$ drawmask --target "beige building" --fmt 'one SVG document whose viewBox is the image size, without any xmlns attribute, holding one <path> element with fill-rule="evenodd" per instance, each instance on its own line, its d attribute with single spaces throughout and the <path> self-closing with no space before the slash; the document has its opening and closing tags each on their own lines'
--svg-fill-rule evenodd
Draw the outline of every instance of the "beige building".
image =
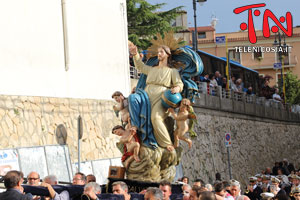
<svg viewBox="0 0 300 200">
<path fill-rule="evenodd" d="M 274 63 L 279 63 L 279 53 L 268 51 L 274 48 L 275 34 L 271 34 L 271 38 L 264 38 L 261 30 L 256 31 L 257 39 L 257 44 L 250 44 L 247 31 L 224 33 L 216 33 L 214 26 L 206 26 L 202 27 L 197 27 L 198 37 L 197 36 L 199 50 L 201 50 L 219 57 L 226 57 L 226 44 L 216 44 L 215 38 L 219 36 L 226 36 L 228 40 L 228 46 L 230 59 L 238 62 L 244 66 L 258 71 L 261 76 L 269 75 L 273 77 L 271 80 L 271 85 L 276 85 L 277 82 L 281 75 L 281 69 L 274 69 Z M 283 53 L 284 57 L 284 73 L 289 70 L 300 78 L 300 64 L 298 61 L 298 56 L 300 59 L 300 27 L 298 26 L 293 28 L 293 37 L 285 37 L 285 42 L 290 52 Z M 182 37 L 186 42 L 186 44 L 192 46 L 192 41 L 194 28 L 189 28 L 187 22 L 187 14 L 185 11 L 181 11 L 179 15 L 172 25 L 184 28 L 176 34 L 176 37 Z M 255 49 L 260 49 L 260 48 L 266 52 L 254 52 Z M 250 47 L 251 52 L 248 51 L 248 47 Z M 212 24 L 215 24 L 213 20 L 212 18 Z M 282 38 L 282 46 L 284 42 Z"/>
<path fill-rule="evenodd" d="M 226 44 L 216 44 L 215 38 L 219 36 L 226 36 L 228 41 L 228 47 L 230 59 L 234 60 L 247 67 L 258 71 L 261 76 L 269 75 L 274 78 L 271 81 L 271 85 L 276 85 L 278 80 L 281 76 L 281 69 L 274 69 L 274 63 L 279 63 L 279 52 L 273 52 L 274 46 L 275 37 L 274 33 L 270 38 L 263 37 L 262 31 L 257 31 L 257 44 L 250 44 L 248 37 L 248 32 L 215 33 L 216 32 L 211 30 L 214 28 L 209 29 L 206 27 L 202 27 L 207 31 L 198 32 L 198 48 L 201 50 L 219 57 L 226 57 Z M 300 78 L 300 63 L 298 63 L 298 57 L 300 57 L 300 27 L 295 27 L 293 30 L 293 37 L 286 37 L 285 41 L 287 48 L 282 50 L 289 50 L 282 53 L 284 56 L 283 60 L 284 66 L 283 71 L 284 75 L 288 70 L 295 74 Z M 190 34 L 190 39 L 192 39 L 192 34 Z M 202 35 L 199 38 L 199 32 Z M 281 43 L 284 44 L 283 38 Z M 278 41 L 278 37 L 276 40 Z"/>
</svg>

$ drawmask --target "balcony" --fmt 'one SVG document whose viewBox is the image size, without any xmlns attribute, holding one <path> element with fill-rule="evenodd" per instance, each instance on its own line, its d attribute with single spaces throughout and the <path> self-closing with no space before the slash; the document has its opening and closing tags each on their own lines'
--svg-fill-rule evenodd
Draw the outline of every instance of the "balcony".
<svg viewBox="0 0 300 200">
<path fill-rule="evenodd" d="M 239 93 L 231 91 L 232 90 L 227 91 L 223 89 L 219 86 L 215 88 L 208 88 L 206 82 L 200 82 L 198 85 L 199 88 L 200 98 L 196 98 L 194 107 L 201 107 L 240 114 L 241 114 L 270 119 L 282 121 L 300 123 L 300 113 L 292 112 L 291 106 L 288 104 L 282 104 L 282 103 L 272 99 L 268 100 L 263 97 L 258 97 L 255 95 L 247 95 L 244 93 Z"/>
</svg>

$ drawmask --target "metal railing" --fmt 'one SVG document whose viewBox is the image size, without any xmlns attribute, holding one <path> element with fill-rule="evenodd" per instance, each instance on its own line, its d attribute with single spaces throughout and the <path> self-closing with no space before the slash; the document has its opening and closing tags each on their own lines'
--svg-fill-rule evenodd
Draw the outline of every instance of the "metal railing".
<svg viewBox="0 0 300 200">
<path fill-rule="evenodd" d="M 249 95 L 244 92 L 235 92 L 231 90 L 227 90 L 222 88 L 221 86 L 211 87 L 205 82 L 199 82 L 198 85 L 200 97 L 196 99 L 195 107 L 196 106 L 208 108 L 232 112 L 242 114 L 265 118 L 291 122 L 300 122 L 300 112 L 293 112 L 290 104 L 283 104 L 282 102 L 272 99 L 267 99 L 264 97 L 259 97 L 253 94 Z"/>
<path fill-rule="evenodd" d="M 133 79 L 139 79 L 140 75 L 140 73 L 134 66 L 130 66 L 130 78 Z"/>
</svg>

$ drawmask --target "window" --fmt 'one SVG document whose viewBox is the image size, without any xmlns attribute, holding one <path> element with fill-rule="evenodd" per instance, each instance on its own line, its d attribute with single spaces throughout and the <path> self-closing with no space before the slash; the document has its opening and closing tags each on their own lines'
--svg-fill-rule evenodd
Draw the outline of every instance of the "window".
<svg viewBox="0 0 300 200">
<path fill-rule="evenodd" d="M 202 39 L 206 38 L 206 32 L 198 32 L 198 39 Z"/>
<path fill-rule="evenodd" d="M 261 61 L 263 58 L 263 52 L 262 54 L 261 49 L 259 46 L 258 48 L 254 50 L 253 55 L 253 59 L 259 61 Z"/>
<path fill-rule="evenodd" d="M 282 60 L 284 63 L 284 65 L 289 65 L 289 51 L 284 51 L 282 52 L 277 52 L 276 55 L 276 59 L 277 63 L 280 63 L 280 54 L 282 56 Z"/>
<path fill-rule="evenodd" d="M 240 52 L 236 52 L 236 50 L 234 49 L 230 49 L 228 50 L 229 54 L 229 59 L 237 62 L 241 63 L 240 54 Z"/>
<path fill-rule="evenodd" d="M 281 73 L 276 73 L 276 82 L 280 87 L 281 83 Z M 283 75 L 284 77 L 285 79 L 287 74 L 285 71 Z M 279 83 L 279 81 L 280 81 L 280 82 Z"/>
</svg>

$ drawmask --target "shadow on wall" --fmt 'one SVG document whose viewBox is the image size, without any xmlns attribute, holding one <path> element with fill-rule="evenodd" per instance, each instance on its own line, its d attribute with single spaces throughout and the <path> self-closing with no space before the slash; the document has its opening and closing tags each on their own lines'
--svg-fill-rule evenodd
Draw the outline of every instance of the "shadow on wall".
<svg viewBox="0 0 300 200">
<path fill-rule="evenodd" d="M 67 140 L 67 132 L 65 126 L 63 124 L 59 124 L 56 129 L 56 137 L 57 143 L 61 145 L 65 145 Z"/>
</svg>

